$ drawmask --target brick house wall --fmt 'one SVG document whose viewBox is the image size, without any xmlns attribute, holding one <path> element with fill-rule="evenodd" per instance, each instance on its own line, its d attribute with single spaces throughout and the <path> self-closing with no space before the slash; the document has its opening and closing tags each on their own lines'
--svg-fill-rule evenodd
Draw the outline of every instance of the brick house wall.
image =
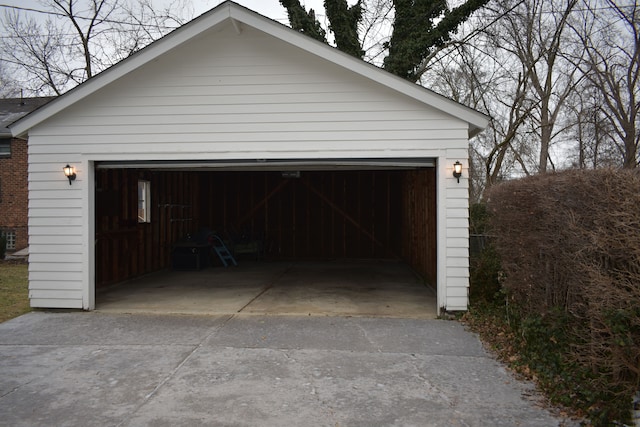
<svg viewBox="0 0 640 427">
<path fill-rule="evenodd" d="M 11 155 L 0 157 L 0 230 L 5 231 L 12 231 L 16 233 L 16 250 L 20 250 L 28 246 L 28 233 L 27 229 L 28 221 L 28 210 L 27 141 L 22 139 L 13 138 L 10 143 L 11 149 Z"/>
</svg>

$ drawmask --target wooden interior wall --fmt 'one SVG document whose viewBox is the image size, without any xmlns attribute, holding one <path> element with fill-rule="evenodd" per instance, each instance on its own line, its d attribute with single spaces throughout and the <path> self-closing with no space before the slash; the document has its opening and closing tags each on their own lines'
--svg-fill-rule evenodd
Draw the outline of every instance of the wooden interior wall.
<svg viewBox="0 0 640 427">
<path fill-rule="evenodd" d="M 326 171 L 310 172 L 302 171 L 299 178 L 283 178 L 280 172 L 221 172 L 204 175 L 200 186 L 202 203 L 201 217 L 203 222 L 208 219 L 210 228 L 218 231 L 225 230 L 257 239 L 263 238 L 265 243 L 265 257 L 269 259 L 400 258 L 401 248 L 401 193 L 402 172 L 392 171 Z"/>
<path fill-rule="evenodd" d="M 402 225 L 403 234 L 402 243 L 402 258 L 407 262 L 430 283 L 435 285 L 437 274 L 437 226 L 436 219 L 437 209 L 435 168 L 406 171 L 403 177 L 402 190 L 402 210 L 403 214 Z"/>
<path fill-rule="evenodd" d="M 155 172 L 143 170 L 118 169 L 96 170 L 96 286 L 100 287 L 168 267 L 170 260 L 170 251 L 173 243 L 198 229 L 199 197 L 197 173 L 188 172 Z M 139 179 L 151 181 L 151 223 L 138 223 L 137 214 L 137 184 Z"/>
</svg>

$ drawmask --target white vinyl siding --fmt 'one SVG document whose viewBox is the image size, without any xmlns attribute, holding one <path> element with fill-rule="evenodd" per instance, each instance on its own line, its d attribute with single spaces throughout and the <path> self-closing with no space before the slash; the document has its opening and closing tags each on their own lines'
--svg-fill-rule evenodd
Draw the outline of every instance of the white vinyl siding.
<svg viewBox="0 0 640 427">
<path fill-rule="evenodd" d="M 35 156 L 29 159 L 29 289 L 30 303 L 32 307 L 62 308 L 90 308 L 83 304 L 82 291 L 83 251 L 82 216 L 85 211 L 80 186 L 83 185 L 82 171 L 78 169 L 78 162 L 74 161 L 76 156 L 64 156 L 62 163 L 53 149 L 52 155 L 46 158 Z M 62 170 L 63 166 L 68 163 L 73 164 L 80 177 L 70 185 Z"/>
<path fill-rule="evenodd" d="M 188 42 L 97 91 L 29 130 L 29 172 L 30 294 L 32 307 L 93 308 L 91 258 L 93 239 L 89 216 L 93 216 L 91 167 L 94 161 L 358 158 L 438 158 L 438 236 L 445 238 L 439 245 L 438 304 L 449 309 L 466 309 L 466 291 L 468 284 L 468 221 L 468 169 L 467 152 L 469 124 L 412 98 L 249 27 L 237 34 L 230 25 L 225 29 Z M 465 168 L 459 185 L 450 173 L 455 160 L 461 161 Z M 77 178 L 71 185 L 61 172 L 65 163 L 76 167 Z"/>
<path fill-rule="evenodd" d="M 443 290 L 446 296 L 438 295 L 439 299 L 444 299 L 446 303 L 446 309 L 451 311 L 464 310 L 468 309 L 469 265 L 469 205 L 468 152 L 465 145 L 465 149 L 448 149 L 444 167 L 447 184 L 445 199 L 445 207 L 440 210 L 440 220 L 444 219 L 446 226 L 446 248 L 445 273 L 446 283 Z M 460 161 L 463 166 L 462 175 L 458 181 L 453 175 L 453 166 L 456 161 Z"/>
<path fill-rule="evenodd" d="M 249 158 L 260 152 L 271 156 L 295 158 L 316 157 L 320 144 L 329 157 L 340 157 L 365 151 L 372 157 L 386 157 L 390 147 L 408 157 L 414 157 L 426 149 L 438 149 L 448 141 L 466 138 L 467 124 L 373 82 L 360 78 L 350 72 L 295 49 L 283 50 L 277 40 L 247 29 L 239 36 L 232 32 L 217 33 L 215 38 L 197 41 L 130 74 L 96 97 L 94 102 L 81 102 L 56 118 L 55 125 L 33 129 L 29 135 L 46 138 L 47 145 L 57 145 L 56 153 L 67 154 L 143 156 L 151 153 L 185 159 L 210 158 L 212 153 L 236 153 L 232 157 Z M 32 154 L 50 154 L 48 147 L 37 144 L 30 147 Z"/>
</svg>

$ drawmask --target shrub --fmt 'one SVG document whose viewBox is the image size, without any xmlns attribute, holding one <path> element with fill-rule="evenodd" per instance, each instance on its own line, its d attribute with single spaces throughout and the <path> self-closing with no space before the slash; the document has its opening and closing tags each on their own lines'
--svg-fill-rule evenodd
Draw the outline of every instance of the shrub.
<svg viewBox="0 0 640 427">
<path fill-rule="evenodd" d="M 510 309 L 516 317 L 523 357 L 541 380 L 542 385 L 550 388 L 556 398 L 581 407 L 596 424 L 607 425 L 617 421 L 626 421 L 630 415 L 631 401 L 640 384 L 640 172 L 625 170 L 601 170 L 597 171 L 572 171 L 556 174 L 541 175 L 496 186 L 488 194 L 489 221 L 504 277 L 503 286 Z"/>
<path fill-rule="evenodd" d="M 499 280 L 500 268 L 500 260 L 496 251 L 492 244 L 488 244 L 479 254 L 471 256 L 470 263 L 470 288 L 469 290 L 470 304 L 489 303 L 495 303 L 500 301 L 503 297 Z"/>
<path fill-rule="evenodd" d="M 495 249 L 489 240 L 488 231 L 489 213 L 485 204 L 475 204 L 470 207 L 470 231 L 471 235 L 470 262 L 470 287 L 469 291 L 470 305 L 486 303 L 493 303 L 501 297 L 499 278 L 500 266 L 500 260 Z"/>
<path fill-rule="evenodd" d="M 487 205 L 483 203 L 475 203 L 470 206 L 470 234 L 485 234 L 488 232 L 489 224 L 489 220 L 490 214 L 487 208 Z"/>
<path fill-rule="evenodd" d="M 6 238 L 4 235 L 0 235 L 0 260 L 4 259 L 6 252 Z"/>
</svg>

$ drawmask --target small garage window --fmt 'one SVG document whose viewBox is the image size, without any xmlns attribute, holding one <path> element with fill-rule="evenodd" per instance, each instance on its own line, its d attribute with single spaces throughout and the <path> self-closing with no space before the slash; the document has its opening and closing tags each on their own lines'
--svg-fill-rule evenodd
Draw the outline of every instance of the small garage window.
<svg viewBox="0 0 640 427">
<path fill-rule="evenodd" d="M 138 182 L 138 223 L 150 223 L 151 199 L 150 194 L 150 181 L 140 180 Z"/>
</svg>

